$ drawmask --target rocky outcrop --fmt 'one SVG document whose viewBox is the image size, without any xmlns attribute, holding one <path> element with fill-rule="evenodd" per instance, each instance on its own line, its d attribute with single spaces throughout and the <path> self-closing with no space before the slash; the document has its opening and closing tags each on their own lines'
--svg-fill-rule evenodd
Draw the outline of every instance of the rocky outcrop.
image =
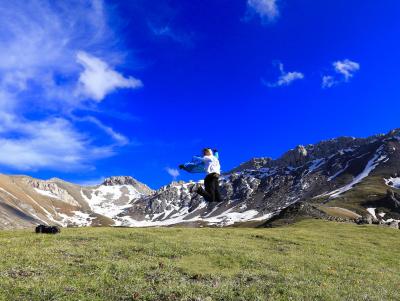
<svg viewBox="0 0 400 301">
<path fill-rule="evenodd" d="M 107 178 L 103 181 L 102 185 L 106 186 L 125 185 L 134 185 L 138 183 L 134 178 L 127 176 L 115 176 Z"/>
<path fill-rule="evenodd" d="M 241 164 L 240 165 L 229 172 L 226 174 L 230 174 L 240 172 L 246 170 L 258 170 L 262 168 L 269 168 L 273 166 L 275 161 L 271 158 L 266 158 L 262 157 L 264 158 L 254 158 L 248 161 Z"/>
<path fill-rule="evenodd" d="M 390 189 L 388 189 L 387 192 L 386 199 L 387 197 L 388 204 L 387 204 L 389 208 L 391 208 L 395 211 L 399 213 L 400 213 L 400 194 L 397 193 Z"/>
<path fill-rule="evenodd" d="M 291 224 L 305 218 L 328 219 L 330 215 L 328 215 L 314 206 L 306 202 L 298 202 L 291 205 L 284 209 L 279 213 L 266 222 L 263 226 L 268 227 L 272 227 L 279 226 L 287 224 Z"/>
<path fill-rule="evenodd" d="M 125 185 L 129 185 L 134 187 L 141 193 L 147 195 L 151 193 L 152 193 L 152 189 L 151 189 L 146 185 L 129 176 L 114 176 L 112 177 L 106 178 L 101 185 L 108 186 Z"/>
<path fill-rule="evenodd" d="M 370 215 L 365 215 L 367 216 L 363 216 L 355 220 L 355 224 L 356 223 L 360 225 L 367 224 L 376 224 L 376 225 L 380 224 L 379 220 Z"/>
<path fill-rule="evenodd" d="M 304 146 L 300 145 L 294 149 L 289 151 L 282 156 L 279 161 L 281 167 L 282 166 L 288 166 L 297 167 L 305 164 L 308 160 L 308 154 L 307 150 Z"/>
<path fill-rule="evenodd" d="M 257 170 L 263 168 L 286 167 L 290 166 L 294 167 L 298 167 L 310 161 L 320 158 L 327 158 L 338 153 L 351 150 L 372 142 L 376 140 L 380 135 L 367 138 L 341 137 L 334 139 L 322 141 L 313 145 L 312 144 L 305 146 L 299 145 L 285 153 L 279 158 L 275 160 L 268 158 L 255 158 L 243 163 L 236 168 L 230 171 L 230 173 L 235 172 L 239 172 L 245 170 Z"/>
<path fill-rule="evenodd" d="M 32 178 L 26 178 L 26 183 L 36 190 L 36 192 L 41 194 L 43 195 L 47 195 L 48 197 L 57 199 L 69 204 L 73 206 L 80 206 L 79 202 L 76 201 L 74 197 L 69 194 L 68 191 L 58 186 L 57 182 L 50 180 L 47 181 L 34 179 Z"/>
</svg>

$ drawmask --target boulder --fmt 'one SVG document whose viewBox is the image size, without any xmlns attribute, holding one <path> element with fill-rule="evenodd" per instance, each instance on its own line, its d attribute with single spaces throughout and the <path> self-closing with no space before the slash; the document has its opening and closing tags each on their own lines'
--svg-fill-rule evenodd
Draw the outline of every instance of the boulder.
<svg viewBox="0 0 400 301">
<path fill-rule="evenodd" d="M 355 222 L 360 225 L 365 224 L 379 224 L 379 220 L 376 219 L 370 215 L 366 215 L 368 216 L 363 216 L 359 218 L 356 219 Z"/>
</svg>

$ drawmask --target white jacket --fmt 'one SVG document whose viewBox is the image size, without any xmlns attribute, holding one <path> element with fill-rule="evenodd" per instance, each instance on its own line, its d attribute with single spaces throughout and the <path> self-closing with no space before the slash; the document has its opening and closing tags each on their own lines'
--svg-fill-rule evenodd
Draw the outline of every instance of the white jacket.
<svg viewBox="0 0 400 301">
<path fill-rule="evenodd" d="M 214 173 L 220 174 L 221 171 L 219 159 L 213 155 L 209 156 L 203 156 L 203 160 L 205 165 L 205 170 L 207 174 Z"/>
</svg>

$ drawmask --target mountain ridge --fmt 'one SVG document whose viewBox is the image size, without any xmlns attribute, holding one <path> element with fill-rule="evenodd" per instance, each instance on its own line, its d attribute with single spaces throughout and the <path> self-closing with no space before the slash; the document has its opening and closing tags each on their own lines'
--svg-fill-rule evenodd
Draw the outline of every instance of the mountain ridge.
<svg viewBox="0 0 400 301">
<path fill-rule="evenodd" d="M 152 191 L 148 186 L 129 176 L 117 176 L 106 178 L 101 184 L 90 186 L 83 186 L 55 178 L 43 180 L 21 175 L 12 176 L 0 175 L 0 228 L 19 228 L 30 227 L 38 223 L 53 224 L 64 226 L 123 226 L 134 227 L 179 225 L 194 226 L 228 226 L 242 223 L 263 224 L 274 217 L 274 221 L 288 211 L 292 217 L 294 211 L 312 212 L 320 218 L 333 218 L 356 221 L 356 219 L 371 222 L 398 226 L 400 218 L 400 210 L 397 206 L 400 196 L 400 129 L 395 129 L 386 134 L 374 135 L 366 138 L 340 137 L 304 146 L 300 145 L 286 152 L 278 159 L 264 158 L 253 158 L 220 176 L 221 192 L 225 201 L 214 206 L 209 205 L 199 196 L 193 192 L 200 183 L 190 182 L 174 182 Z M 307 204 L 302 207 L 294 204 Z M 290 220 L 294 218 L 280 217 Z"/>
</svg>

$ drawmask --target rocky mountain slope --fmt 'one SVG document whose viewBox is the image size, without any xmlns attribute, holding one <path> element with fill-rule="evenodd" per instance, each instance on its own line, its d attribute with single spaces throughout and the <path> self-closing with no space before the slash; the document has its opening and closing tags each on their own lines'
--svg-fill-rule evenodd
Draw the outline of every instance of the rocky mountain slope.
<svg viewBox="0 0 400 301">
<path fill-rule="evenodd" d="M 131 177 L 113 177 L 105 180 L 101 185 L 90 187 L 80 186 L 57 179 L 52 179 L 45 181 L 23 176 L 0 176 L 0 228 L 28 227 L 38 223 L 58 224 L 64 226 L 112 225 L 117 226 L 164 226 L 182 224 L 193 226 L 210 225 L 222 226 L 243 223 L 254 225 L 273 225 L 291 221 L 304 217 L 322 218 L 386 224 L 398 228 L 400 217 L 400 130 L 394 130 L 385 135 L 378 135 L 367 138 L 342 137 L 321 142 L 315 145 L 299 146 L 287 152 L 277 159 L 265 158 L 256 158 L 244 163 L 221 177 L 222 194 L 225 201 L 216 205 L 211 206 L 193 192 L 199 183 L 173 183 L 154 191 Z"/>
<path fill-rule="evenodd" d="M 25 176 L 12 176 L 0 175 L 0 228 L 15 228 L 31 226 L 38 223 L 53 224 L 63 226 L 118 225 L 113 219 L 125 209 L 131 206 L 131 202 L 153 192 L 150 188 L 130 177 L 112 177 L 105 180 L 101 185 L 90 187 L 76 185 L 56 178 L 44 181 Z"/>
</svg>

